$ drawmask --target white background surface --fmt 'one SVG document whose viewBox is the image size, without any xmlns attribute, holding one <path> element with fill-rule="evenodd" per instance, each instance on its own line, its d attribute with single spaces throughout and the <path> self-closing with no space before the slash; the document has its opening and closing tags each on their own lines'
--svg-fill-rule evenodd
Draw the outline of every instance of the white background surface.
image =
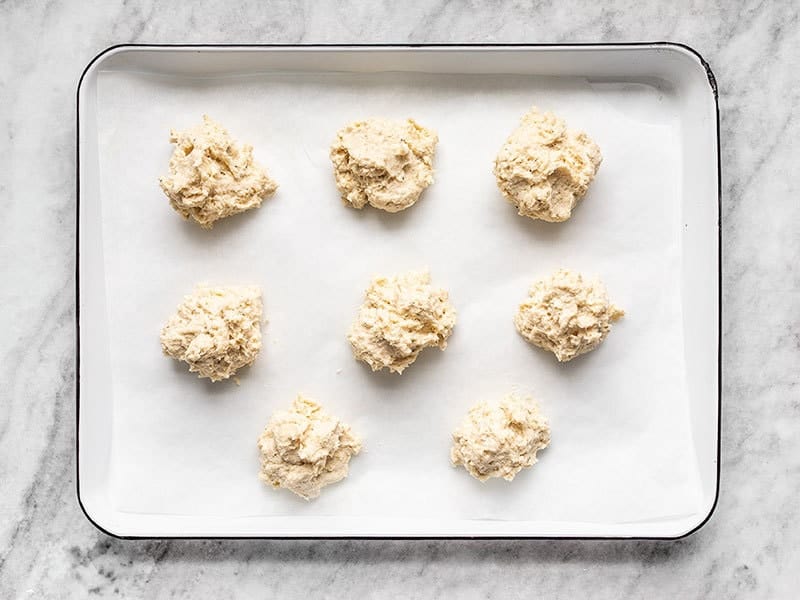
<svg viewBox="0 0 800 600">
<path fill-rule="evenodd" d="M 100 73 L 98 87 L 99 164 L 114 410 L 110 492 L 116 508 L 125 512 L 239 517 L 261 515 L 554 521 L 604 523 L 656 520 L 699 512 L 701 493 L 690 429 L 684 371 L 680 273 L 680 130 L 673 98 L 647 86 L 624 84 L 596 86 L 580 79 L 406 74 L 287 74 L 191 80 L 141 74 Z M 520 216 L 498 193 L 491 170 L 494 154 L 532 103 L 554 111 L 595 138 L 605 156 L 597 179 L 571 221 L 561 224 L 536 223 Z M 193 125 L 205 111 L 250 144 L 281 188 L 262 208 L 221 222 L 209 233 L 175 215 L 157 184 L 172 151 L 167 130 Z M 435 182 L 412 209 L 394 215 L 344 208 L 335 187 L 327 151 L 337 128 L 365 116 L 412 117 L 439 132 Z M 434 284 L 447 287 L 460 316 L 446 353 L 428 349 L 402 376 L 377 373 L 354 361 L 345 334 L 371 276 L 430 266 Z M 158 331 L 181 297 L 197 283 L 262 285 L 267 319 L 264 350 L 254 366 L 241 374 L 242 385 L 204 382 L 160 353 Z M 273 410 L 287 406 L 298 391 L 317 399 L 364 437 L 364 453 L 353 460 L 349 478 L 309 504 L 289 493 L 269 491 L 257 478 L 255 440 Z M 549 353 L 534 349 L 517 335 L 511 320 L 531 281 L 563 266 L 603 278 L 613 300 L 628 312 L 599 350 L 561 366 Z M 449 434 L 474 402 L 512 391 L 534 395 L 552 421 L 553 440 L 536 467 L 513 481 L 478 482 L 448 464 Z M 83 281 L 88 290 L 103 273 L 86 272 Z M 82 447 L 87 456 L 104 456 L 102 448 Z"/>
<path fill-rule="evenodd" d="M 218 599 L 240 597 L 395 597 L 400 590 L 410 598 L 578 598 L 793 598 L 799 561 L 800 467 L 798 345 L 800 187 L 794 174 L 800 141 L 797 7 L 788 2 L 675 2 L 616 0 L 599 3 L 582 0 L 465 3 L 424 0 L 404 2 L 317 2 L 275 1 L 227 3 L 199 1 L 178 6 L 143 0 L 124 2 L 93 1 L 7 2 L 0 7 L 0 72 L 9 84 L 2 88 L 0 190 L 3 206 L 0 265 L 8 284 L 0 287 L 0 537 L 0 596 L 7 598 L 50 598 L 98 597 Z M 691 44 L 709 60 L 720 88 L 723 177 L 723 446 L 720 500 L 713 518 L 700 531 L 678 542 L 420 541 L 123 541 L 104 536 L 85 519 L 75 499 L 75 88 L 83 67 L 98 51 L 119 42 L 513 42 L 638 41 L 670 38 Z"/>
</svg>

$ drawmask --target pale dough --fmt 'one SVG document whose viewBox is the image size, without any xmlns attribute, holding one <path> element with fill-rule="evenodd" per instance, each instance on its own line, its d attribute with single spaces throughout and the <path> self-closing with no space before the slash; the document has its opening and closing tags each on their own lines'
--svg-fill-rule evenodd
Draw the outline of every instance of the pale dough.
<svg viewBox="0 0 800 600">
<path fill-rule="evenodd" d="M 175 210 L 186 219 L 191 218 L 204 228 L 211 228 L 215 221 L 260 206 L 263 200 L 275 192 L 277 185 L 267 174 L 263 167 L 253 161 L 253 146 L 233 140 L 227 130 L 205 114 L 202 123 L 181 132 L 171 130 L 170 141 L 177 144 L 169 163 L 169 175 L 160 178 L 160 185 Z"/>
<path fill-rule="evenodd" d="M 528 297 L 520 306 L 515 318 L 515 324 L 520 334 L 531 343 L 554 353 L 560 362 L 568 361 L 597 347 L 607 336 L 611 328 L 611 323 L 624 315 L 624 311 L 610 303 L 605 286 L 598 280 L 587 281 L 578 273 L 562 269 L 545 278 L 537 281 L 531 286 Z"/>
<path fill-rule="evenodd" d="M 508 138 L 495 159 L 494 172 L 499 188 L 507 200 L 516 206 L 520 215 L 552 222 L 560 222 L 568 219 L 578 201 L 584 196 L 602 161 L 600 149 L 584 132 L 568 129 L 564 121 L 550 112 L 543 113 L 534 107 L 523 116 L 519 125 Z"/>
<path fill-rule="evenodd" d="M 374 278 L 366 292 L 366 296 L 348 335 L 356 359 L 366 362 L 375 371 L 386 368 L 395 373 L 400 373 L 413 362 L 425 347 L 436 346 L 444 350 L 456 321 L 456 315 L 447 291 L 430 285 L 430 273 L 426 270 L 409 272 L 394 276 Z"/>
<path fill-rule="evenodd" d="M 361 210 L 366 204 L 393 213 L 406 209 L 415 203 L 424 189 L 433 182 L 433 161 L 434 151 L 438 138 L 435 132 L 422 126 L 413 120 L 397 121 L 378 118 L 353 122 L 338 131 L 330 151 L 337 187 L 345 204 Z"/>
<path fill-rule="evenodd" d="M 499 400 L 483 401 L 472 407 L 464 420 L 452 435 L 451 461 L 454 466 L 462 465 L 475 478 L 484 481 L 492 477 L 501 477 L 511 482 L 518 472 L 537 463 L 537 451 L 547 447 L 550 441 L 550 428 L 546 419 L 540 414 L 537 406 L 531 399 L 510 395 Z"/>
<path fill-rule="evenodd" d="M 329 414 L 319 404 L 299 394 L 289 410 L 279 410 L 274 413 L 258 440 L 261 461 L 260 480 L 276 488 L 286 488 L 307 500 L 318 497 L 322 487 L 339 481 L 347 477 L 350 459 L 361 450 L 361 443 L 348 426 Z"/>
<path fill-rule="evenodd" d="M 262 342 L 261 330 L 262 308 L 261 290 L 256 286 L 238 286 L 214 287 L 198 286 L 191 295 L 186 296 L 173 315 L 161 330 L 160 338 L 163 354 L 188 363 L 190 371 L 216 382 L 231 377 L 237 370 L 254 362 L 261 348 Z"/>
</svg>

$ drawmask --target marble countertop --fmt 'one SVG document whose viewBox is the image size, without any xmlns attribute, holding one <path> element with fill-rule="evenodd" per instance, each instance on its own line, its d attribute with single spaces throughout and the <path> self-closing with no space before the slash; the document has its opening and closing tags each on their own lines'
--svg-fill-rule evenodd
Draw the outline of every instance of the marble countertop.
<svg viewBox="0 0 800 600">
<path fill-rule="evenodd" d="M 796 567 L 800 562 L 800 368 L 800 185 L 796 176 L 800 131 L 800 7 L 789 2 L 636 2 L 632 0 L 539 2 L 461 2 L 442 0 L 398 2 L 247 2 L 234 9 L 229 2 L 200 1 L 179 5 L 151 2 L 0 2 L 1 198 L 3 207 L 0 264 L 5 279 L 0 295 L 0 598 L 118 596 L 129 598 L 328 597 L 434 597 L 487 598 L 515 596 L 617 598 L 796 598 Z M 692 45 L 710 62 L 719 83 L 723 172 L 724 282 L 724 393 L 722 475 L 719 505 L 711 521 L 696 534 L 676 542 L 557 542 L 121 541 L 104 536 L 86 520 L 75 501 L 74 458 L 75 86 L 85 64 L 106 46 L 124 42 L 285 42 L 575 42 L 674 40 Z"/>
</svg>

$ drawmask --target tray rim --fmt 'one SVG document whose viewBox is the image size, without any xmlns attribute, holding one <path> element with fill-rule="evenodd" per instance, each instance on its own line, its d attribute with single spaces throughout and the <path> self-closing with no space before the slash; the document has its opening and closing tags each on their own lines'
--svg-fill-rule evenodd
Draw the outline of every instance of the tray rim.
<svg viewBox="0 0 800 600">
<path fill-rule="evenodd" d="M 708 62 L 696 49 L 685 43 L 670 41 L 634 42 L 525 43 L 362 43 L 281 44 L 261 43 L 122 43 L 108 46 L 93 57 L 84 68 L 76 85 L 75 208 L 75 342 L 75 489 L 78 505 L 85 518 L 99 531 L 112 538 L 123 540 L 382 540 L 392 541 L 413 540 L 492 540 L 515 541 L 533 540 L 566 541 L 614 540 L 623 541 L 675 541 L 689 537 L 704 527 L 715 513 L 719 501 L 721 473 L 722 395 L 722 323 L 723 306 L 722 297 L 722 180 L 719 96 L 716 78 Z M 706 515 L 691 529 L 684 533 L 663 536 L 611 535 L 572 535 L 568 536 L 528 535 L 411 535 L 391 536 L 337 535 L 272 536 L 267 535 L 127 535 L 114 533 L 102 526 L 91 516 L 82 499 L 80 483 L 80 357 L 81 347 L 80 324 L 80 140 L 81 92 L 86 75 L 105 57 L 122 50 L 172 49 L 217 50 L 233 49 L 254 50 L 294 50 L 313 49 L 324 50 L 373 49 L 420 50 L 445 48 L 478 49 L 588 50 L 595 49 L 648 49 L 659 48 L 682 52 L 696 59 L 704 70 L 714 102 L 716 145 L 717 257 L 717 407 L 714 497 Z"/>
</svg>

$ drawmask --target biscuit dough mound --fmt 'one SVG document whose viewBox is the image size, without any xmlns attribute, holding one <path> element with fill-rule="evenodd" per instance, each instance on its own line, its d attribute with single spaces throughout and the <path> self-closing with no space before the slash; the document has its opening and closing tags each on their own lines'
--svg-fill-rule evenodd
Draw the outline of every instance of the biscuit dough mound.
<svg viewBox="0 0 800 600">
<path fill-rule="evenodd" d="M 191 218 L 204 228 L 210 229 L 217 220 L 260 206 L 263 200 L 275 192 L 278 186 L 254 160 L 252 146 L 232 139 L 227 130 L 205 114 L 202 123 L 182 132 L 170 131 L 170 142 L 177 144 L 169 163 L 169 175 L 159 178 L 160 186 L 169 199 L 171 206 L 186 219 Z"/>
<path fill-rule="evenodd" d="M 165 355 L 188 363 L 190 372 L 196 372 L 200 378 L 206 377 L 214 382 L 227 379 L 236 373 L 238 369 L 253 363 L 261 348 L 262 342 L 261 330 L 262 308 L 261 290 L 256 286 L 238 286 L 214 287 L 198 286 L 192 294 L 184 297 L 176 312 L 162 328 L 160 338 L 162 349 Z"/>
<path fill-rule="evenodd" d="M 600 149 L 584 132 L 568 129 L 564 121 L 550 112 L 542 113 L 534 106 L 522 119 L 520 123 L 505 142 L 495 159 L 494 172 L 498 187 L 507 200 L 516 206 L 520 215 L 551 222 L 561 222 L 570 218 L 573 209 L 586 192 L 602 161 Z"/>
<path fill-rule="evenodd" d="M 338 131 L 330 151 L 337 187 L 345 204 L 361 210 L 367 204 L 391 213 L 402 211 L 415 203 L 424 189 L 433 182 L 433 161 L 434 151 L 438 138 L 435 132 L 422 126 L 413 120 L 399 121 L 376 118 L 353 122 Z"/>
<path fill-rule="evenodd" d="M 599 280 L 585 281 L 580 274 L 562 268 L 546 278 L 534 282 L 529 291 L 529 296 L 520 306 L 515 318 L 515 325 L 520 334 L 529 342 L 554 353 L 560 363 L 568 361 L 597 347 L 607 336 L 611 328 L 611 323 L 624 316 L 624 311 L 610 303 L 605 286 Z"/>
<path fill-rule="evenodd" d="M 537 451 L 547 447 L 550 441 L 550 428 L 546 419 L 540 414 L 537 405 L 530 399 L 509 395 L 499 400 L 483 401 L 472 407 L 464 420 L 452 435 L 451 461 L 454 466 L 462 465 L 475 478 L 484 481 L 492 477 L 501 477 L 511 482 L 518 472 L 537 463 Z"/>
<path fill-rule="evenodd" d="M 375 277 L 366 292 L 366 297 L 348 334 L 355 358 L 365 362 L 375 371 L 385 368 L 398 374 L 415 361 L 420 352 L 427 347 L 437 346 L 444 351 L 456 320 L 456 313 L 449 301 L 448 291 L 430 286 L 430 274 L 427 270 L 410 272 L 390 277 Z"/>
<path fill-rule="evenodd" d="M 261 462 L 259 477 L 263 482 L 276 488 L 286 488 L 307 500 L 318 497 L 322 487 L 339 481 L 347 477 L 350 459 L 361 450 L 361 443 L 348 426 L 329 414 L 319 404 L 299 394 L 289 410 L 281 410 L 274 413 L 258 440 Z"/>
</svg>

